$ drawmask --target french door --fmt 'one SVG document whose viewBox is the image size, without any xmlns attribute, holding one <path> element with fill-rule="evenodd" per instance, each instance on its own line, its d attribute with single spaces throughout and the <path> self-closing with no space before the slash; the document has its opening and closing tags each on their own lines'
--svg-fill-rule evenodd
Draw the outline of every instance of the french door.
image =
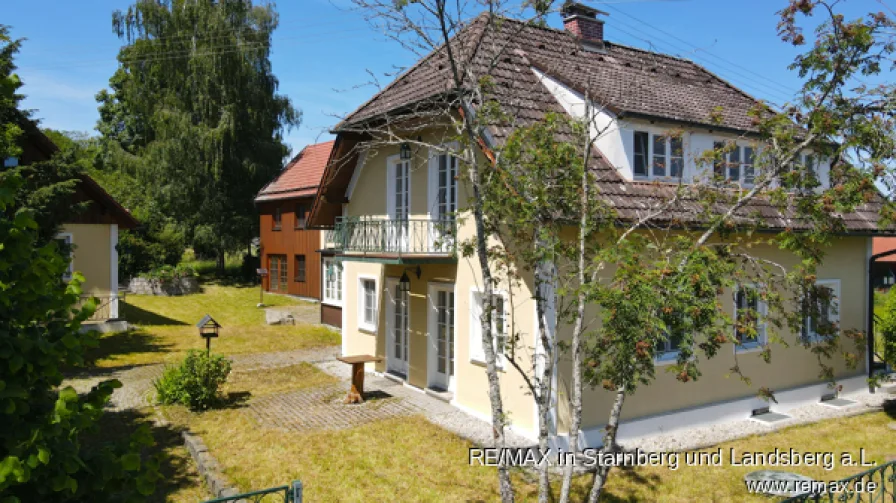
<svg viewBox="0 0 896 503">
<path fill-rule="evenodd" d="M 448 251 L 453 250 L 455 222 L 455 215 L 457 211 L 457 188 L 458 162 L 456 157 L 445 154 L 440 154 L 433 159 L 430 169 L 430 178 L 434 181 L 433 192 L 434 200 L 431 205 L 433 218 L 433 227 L 431 235 L 432 249 L 439 251 Z"/>
<path fill-rule="evenodd" d="M 269 291 L 276 292 L 286 292 L 288 289 L 288 274 L 286 256 L 284 255 L 269 255 Z"/>
<path fill-rule="evenodd" d="M 409 350 L 409 295 L 407 291 L 403 291 L 398 281 L 391 279 L 388 283 L 387 324 L 387 370 L 407 377 L 408 372 Z"/>
<path fill-rule="evenodd" d="M 389 221 L 386 228 L 387 250 L 396 252 L 409 251 L 409 225 L 410 203 L 410 161 L 394 161 L 390 164 L 389 183 Z"/>
<path fill-rule="evenodd" d="M 447 390 L 453 390 L 455 369 L 454 359 L 455 351 L 455 299 L 453 285 L 431 285 L 429 292 L 430 311 L 429 316 L 429 336 L 430 344 L 428 349 L 430 370 L 429 375 L 429 387 Z"/>
</svg>

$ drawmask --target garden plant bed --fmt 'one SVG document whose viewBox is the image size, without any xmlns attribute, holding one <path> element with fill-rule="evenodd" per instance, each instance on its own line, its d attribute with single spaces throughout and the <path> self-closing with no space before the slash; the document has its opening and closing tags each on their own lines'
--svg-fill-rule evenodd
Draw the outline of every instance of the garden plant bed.
<svg viewBox="0 0 896 503">
<path fill-rule="evenodd" d="M 193 276 L 188 277 L 165 279 L 143 278 L 137 277 L 130 280 L 128 287 L 128 292 L 139 295 L 176 296 L 194 294 L 200 292 L 200 283 L 198 278 Z"/>
</svg>

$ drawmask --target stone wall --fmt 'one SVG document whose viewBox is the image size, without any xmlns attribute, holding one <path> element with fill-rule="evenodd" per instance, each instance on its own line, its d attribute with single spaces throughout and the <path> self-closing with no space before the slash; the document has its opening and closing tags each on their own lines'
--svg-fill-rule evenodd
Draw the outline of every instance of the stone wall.
<svg viewBox="0 0 896 503">
<path fill-rule="evenodd" d="M 145 295 L 170 296 L 177 296 L 198 293 L 200 289 L 199 281 L 197 277 L 190 276 L 177 279 L 165 280 L 141 278 L 132 278 L 128 286 L 129 293 Z"/>
</svg>

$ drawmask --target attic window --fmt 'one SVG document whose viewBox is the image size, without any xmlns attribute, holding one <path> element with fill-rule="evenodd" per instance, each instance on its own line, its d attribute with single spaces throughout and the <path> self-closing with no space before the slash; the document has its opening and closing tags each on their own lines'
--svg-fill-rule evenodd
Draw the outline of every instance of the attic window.
<svg viewBox="0 0 896 503">
<path fill-rule="evenodd" d="M 546 48 L 545 44 L 541 43 L 538 46 L 539 49 L 546 49 Z"/>
</svg>

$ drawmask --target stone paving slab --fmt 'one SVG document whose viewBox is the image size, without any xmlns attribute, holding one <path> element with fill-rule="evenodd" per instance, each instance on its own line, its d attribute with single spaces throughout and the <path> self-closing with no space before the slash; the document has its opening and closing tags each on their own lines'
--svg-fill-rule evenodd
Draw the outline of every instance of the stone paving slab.
<svg viewBox="0 0 896 503">
<path fill-rule="evenodd" d="M 422 412 L 413 403 L 377 390 L 368 390 L 366 402 L 359 404 L 344 404 L 348 389 L 343 383 L 339 383 L 300 391 L 264 396 L 251 400 L 245 410 L 251 416 L 261 425 L 295 432 L 314 431 L 335 431 L 359 426 L 372 422 L 397 417 L 413 415 Z"/>
</svg>

